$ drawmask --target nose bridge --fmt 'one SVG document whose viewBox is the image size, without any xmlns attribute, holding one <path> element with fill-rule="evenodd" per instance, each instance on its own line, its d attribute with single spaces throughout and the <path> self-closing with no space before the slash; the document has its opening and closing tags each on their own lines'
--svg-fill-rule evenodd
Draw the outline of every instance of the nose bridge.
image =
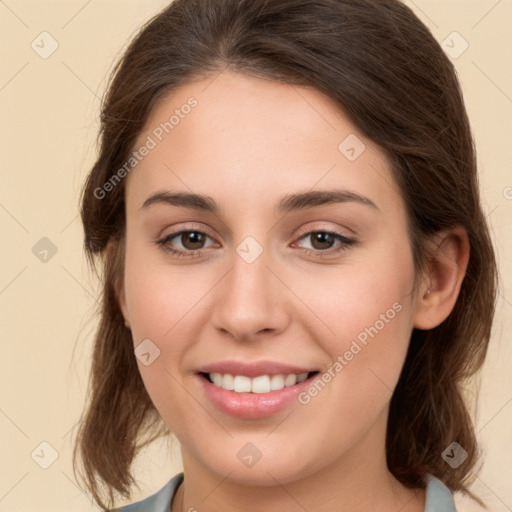
<svg viewBox="0 0 512 512">
<path fill-rule="evenodd" d="M 223 281 L 223 286 L 219 288 L 215 300 L 213 319 L 216 327 L 230 332 L 237 339 L 249 338 L 264 330 L 279 330 L 283 328 L 286 317 L 284 307 L 282 285 L 269 268 L 272 264 L 272 256 L 269 248 L 265 247 L 252 236 L 248 236 L 233 250 L 231 270 Z"/>
</svg>

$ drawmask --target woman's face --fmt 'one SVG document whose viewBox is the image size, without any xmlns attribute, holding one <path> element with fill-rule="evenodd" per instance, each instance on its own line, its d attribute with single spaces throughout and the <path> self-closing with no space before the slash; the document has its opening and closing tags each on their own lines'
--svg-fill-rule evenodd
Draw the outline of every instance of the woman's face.
<svg viewBox="0 0 512 512">
<path fill-rule="evenodd" d="M 356 465 L 362 473 L 372 462 L 383 460 L 388 405 L 404 361 L 415 316 L 415 298 L 411 294 L 415 274 L 407 230 L 404 203 L 383 152 L 348 120 L 330 99 L 315 89 L 289 86 L 225 71 L 219 77 L 186 85 L 157 105 L 135 147 L 139 156 L 126 181 L 126 260 L 121 305 L 131 327 L 140 373 L 157 410 L 181 442 L 184 464 L 241 482 L 268 485 L 293 481 L 318 471 Z M 234 374 L 235 391 L 222 389 L 198 372 L 220 363 L 235 365 L 216 368 L 215 382 L 229 388 Z M 289 374 L 319 372 L 294 386 Z M 177 193 L 187 195 L 187 201 L 171 198 Z M 191 199 L 193 195 L 208 196 L 208 201 Z"/>
</svg>

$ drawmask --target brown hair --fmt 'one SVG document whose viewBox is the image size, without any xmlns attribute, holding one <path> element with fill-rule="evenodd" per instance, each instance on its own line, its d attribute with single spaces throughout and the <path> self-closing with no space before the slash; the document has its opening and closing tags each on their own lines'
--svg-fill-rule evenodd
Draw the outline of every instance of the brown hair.
<svg viewBox="0 0 512 512">
<path fill-rule="evenodd" d="M 361 131 L 385 150 L 407 208 L 410 241 L 418 274 L 425 269 L 428 237 L 441 230 L 459 225 L 467 229 L 470 245 L 469 265 L 456 303 L 448 318 L 432 331 L 413 330 L 407 357 L 390 405 L 386 444 L 388 468 L 407 487 L 424 487 L 423 477 L 429 472 L 440 479 L 453 491 L 464 491 L 481 503 L 468 490 L 472 470 L 479 458 L 474 428 L 462 393 L 464 381 L 480 369 L 486 355 L 494 313 L 498 280 L 494 251 L 480 202 L 475 153 L 469 122 L 454 67 L 423 23 L 399 0 L 176 0 L 143 26 L 113 70 L 102 105 L 99 155 L 84 185 L 81 207 L 86 252 L 91 263 L 98 257 L 102 265 L 103 294 L 99 325 L 94 346 L 89 402 L 75 443 L 74 467 L 81 456 L 86 484 L 97 503 L 103 506 L 103 493 L 112 505 L 115 491 L 128 498 L 134 480 L 129 468 L 141 446 L 169 432 L 145 389 L 134 356 L 132 338 L 121 313 L 115 291 L 123 273 L 125 212 L 123 179 L 100 199 L 98 191 L 128 159 L 136 140 L 158 100 L 180 86 L 227 69 L 289 84 L 312 86 L 331 97 Z M 468 452 L 468 458 L 457 468 L 450 467 L 440 455 L 454 440 Z"/>
</svg>

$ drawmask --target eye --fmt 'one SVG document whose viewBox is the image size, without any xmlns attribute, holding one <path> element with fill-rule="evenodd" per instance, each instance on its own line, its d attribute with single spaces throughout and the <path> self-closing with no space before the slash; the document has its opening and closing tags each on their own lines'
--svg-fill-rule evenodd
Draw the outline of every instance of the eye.
<svg viewBox="0 0 512 512">
<path fill-rule="evenodd" d="M 169 234 L 156 242 L 159 245 L 166 251 L 178 257 L 196 257 L 200 255 L 202 250 L 206 248 L 205 243 L 207 239 L 212 239 L 209 235 L 199 230 L 188 229 Z M 317 256 L 322 257 L 340 253 L 356 243 L 356 239 L 351 239 L 336 231 L 320 230 L 307 232 L 299 237 L 299 241 L 311 239 L 311 247 L 306 247 L 305 250 Z M 175 243 L 181 244 L 181 247 L 176 248 Z M 339 246 L 334 247 L 337 241 Z"/>
<path fill-rule="evenodd" d="M 308 251 L 318 255 L 322 256 L 326 254 L 338 253 L 347 249 L 356 243 L 356 239 L 349 238 L 336 231 L 319 230 L 315 231 L 310 231 L 300 237 L 299 240 L 306 240 L 309 238 L 311 241 L 311 247 L 305 249 Z M 336 242 L 340 244 L 333 249 Z"/>
<path fill-rule="evenodd" d="M 180 257 L 191 257 L 199 255 L 200 250 L 205 248 L 204 244 L 207 238 L 211 238 L 205 233 L 198 230 L 183 230 L 178 232 L 169 234 L 156 242 L 165 250 Z M 176 248 L 173 247 L 173 242 L 176 238 L 181 247 Z"/>
</svg>

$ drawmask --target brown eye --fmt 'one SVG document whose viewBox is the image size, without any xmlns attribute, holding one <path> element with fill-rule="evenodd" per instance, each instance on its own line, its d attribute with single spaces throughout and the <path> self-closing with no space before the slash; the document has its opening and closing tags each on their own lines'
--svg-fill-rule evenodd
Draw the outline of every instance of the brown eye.
<svg viewBox="0 0 512 512">
<path fill-rule="evenodd" d="M 306 247 L 306 250 L 315 252 L 320 256 L 324 253 L 326 254 L 337 253 L 345 250 L 356 243 L 356 240 L 346 237 L 340 233 L 333 231 L 310 231 L 300 237 L 300 240 L 309 240 L 311 247 Z M 336 242 L 339 242 L 337 247 L 335 247 Z"/>
<path fill-rule="evenodd" d="M 201 250 L 205 248 L 205 242 L 212 237 L 198 230 L 183 230 L 178 232 L 172 233 L 157 241 L 158 244 L 165 250 L 175 255 L 186 257 L 191 256 L 195 257 L 199 255 Z"/>
<path fill-rule="evenodd" d="M 183 246 L 187 249 L 192 250 L 201 249 L 205 241 L 205 234 L 200 232 L 194 231 L 187 231 L 189 232 L 184 232 L 179 236 L 181 236 L 180 240 Z"/>
<path fill-rule="evenodd" d="M 329 232 L 313 232 L 308 235 L 311 238 L 313 249 L 320 250 L 324 250 L 329 249 L 335 244 L 336 239 L 335 235 Z"/>
</svg>

